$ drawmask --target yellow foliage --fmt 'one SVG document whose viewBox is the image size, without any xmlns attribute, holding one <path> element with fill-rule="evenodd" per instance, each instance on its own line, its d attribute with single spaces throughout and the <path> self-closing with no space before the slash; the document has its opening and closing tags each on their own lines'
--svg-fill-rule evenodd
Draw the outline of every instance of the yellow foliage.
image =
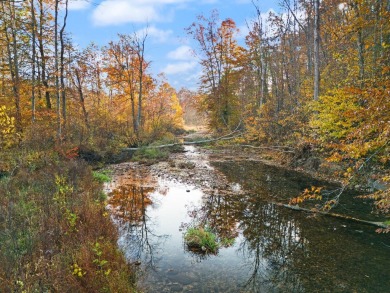
<svg viewBox="0 0 390 293">
<path fill-rule="evenodd" d="M 0 146 L 3 148 L 8 148 L 12 146 L 17 140 L 17 134 L 15 128 L 15 121 L 14 117 L 9 117 L 7 113 L 7 109 L 6 106 L 0 106 Z"/>
<path fill-rule="evenodd" d="M 332 91 L 327 94 L 320 97 L 319 101 L 313 103 L 313 108 L 316 113 L 311 120 L 310 125 L 319 136 L 322 141 L 332 141 L 346 138 L 362 121 L 360 117 L 357 113 L 362 110 L 362 109 L 358 102 L 359 102 L 357 95 L 352 94 L 344 90 L 337 89 Z"/>
<path fill-rule="evenodd" d="M 86 276 L 86 272 L 80 267 L 78 267 L 80 266 L 76 263 L 71 266 L 72 275 L 76 276 L 80 278 L 82 278 L 85 274 Z"/>
</svg>

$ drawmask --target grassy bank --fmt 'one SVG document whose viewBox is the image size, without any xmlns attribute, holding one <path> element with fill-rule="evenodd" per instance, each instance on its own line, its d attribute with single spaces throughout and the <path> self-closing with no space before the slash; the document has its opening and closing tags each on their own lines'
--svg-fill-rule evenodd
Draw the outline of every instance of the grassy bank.
<svg viewBox="0 0 390 293">
<path fill-rule="evenodd" d="M 86 163 L 70 153 L 55 150 L 31 149 L 22 147 L 9 153 L 2 152 L 3 159 L 2 163 L 8 165 L 2 168 L 9 170 L 0 179 L 0 257 L 0 292 L 134 292 L 134 273 L 117 247 L 117 231 L 105 210 L 104 195 L 102 191 L 102 176 L 97 176 Z"/>
</svg>

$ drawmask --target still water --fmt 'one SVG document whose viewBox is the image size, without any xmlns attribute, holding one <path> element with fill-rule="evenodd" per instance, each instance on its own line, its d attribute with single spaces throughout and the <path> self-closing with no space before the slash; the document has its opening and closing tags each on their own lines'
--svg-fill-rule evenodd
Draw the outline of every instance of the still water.
<svg viewBox="0 0 390 293">
<path fill-rule="evenodd" d="M 139 287 L 145 292 L 390 292 L 390 235 L 375 233 L 375 228 L 328 217 L 310 215 L 276 206 L 270 202 L 297 195 L 307 187 L 322 184 L 300 174 L 254 162 L 219 162 L 207 167 L 223 172 L 229 182 L 230 192 L 216 188 L 203 191 L 199 186 L 183 183 L 164 177 L 155 179 L 131 172 L 126 175 L 137 179 L 124 182 L 117 182 L 110 198 L 109 206 L 113 213 L 113 219 L 118 225 L 120 237 L 119 245 L 130 262 L 139 264 Z M 189 251 L 183 241 L 183 236 L 188 226 L 206 225 L 216 233 L 218 237 L 232 240 L 232 245 L 220 248 L 217 254 L 199 254 Z"/>
</svg>

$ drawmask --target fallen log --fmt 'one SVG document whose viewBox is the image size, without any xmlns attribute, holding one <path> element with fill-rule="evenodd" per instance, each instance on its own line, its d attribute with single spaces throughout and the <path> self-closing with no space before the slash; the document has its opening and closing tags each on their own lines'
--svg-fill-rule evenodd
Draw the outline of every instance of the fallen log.
<svg viewBox="0 0 390 293">
<path fill-rule="evenodd" d="M 261 146 L 243 145 L 241 144 L 236 146 L 251 148 L 256 149 L 266 149 L 270 150 L 279 151 L 287 153 L 295 153 L 294 149 L 290 147 L 282 146 Z"/>
<path fill-rule="evenodd" d="M 162 145 L 154 146 L 150 146 L 131 148 L 124 148 L 121 150 L 126 151 L 135 151 L 144 148 L 151 149 L 149 148 L 156 149 L 170 147 L 185 145 L 192 145 L 201 144 L 219 141 L 226 140 L 230 140 L 238 137 L 243 134 L 240 131 L 237 135 L 236 133 L 239 131 L 235 131 L 231 133 L 217 138 L 195 141 L 186 141 L 175 143 Z"/>
<path fill-rule="evenodd" d="M 333 217 L 349 221 L 356 222 L 373 226 L 386 229 L 390 227 L 382 222 L 377 222 L 364 220 L 357 218 L 345 215 L 317 210 L 304 208 L 294 205 L 290 205 L 286 204 L 278 203 L 273 202 L 275 205 L 290 209 L 292 210 L 306 212 L 316 214 L 321 214 L 321 215 Z"/>
<path fill-rule="evenodd" d="M 195 141 L 185 141 L 176 143 L 168 144 L 153 146 L 135 147 L 131 148 L 124 148 L 121 150 L 126 151 L 136 151 L 142 148 L 151 149 L 158 149 L 162 148 L 178 146 L 187 145 L 193 145 L 209 143 L 219 141 L 229 140 L 234 139 L 242 135 L 240 131 L 237 135 L 233 135 L 239 131 L 235 131 L 227 135 L 212 139 L 208 139 Z M 234 145 L 232 146 L 246 147 L 256 149 L 267 149 L 271 150 L 284 152 L 289 153 L 294 153 L 294 152 L 293 148 L 289 147 L 281 146 L 257 146 L 247 145 L 237 144 L 239 145 Z"/>
</svg>

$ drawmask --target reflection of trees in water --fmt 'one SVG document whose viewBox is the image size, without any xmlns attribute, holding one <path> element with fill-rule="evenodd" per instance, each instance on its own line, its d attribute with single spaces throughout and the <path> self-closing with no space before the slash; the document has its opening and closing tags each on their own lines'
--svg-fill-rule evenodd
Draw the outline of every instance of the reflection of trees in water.
<svg viewBox="0 0 390 293">
<path fill-rule="evenodd" d="M 237 211 L 236 207 L 239 203 L 231 201 L 228 197 L 233 196 L 232 194 L 222 193 L 217 190 L 208 195 L 204 195 L 202 205 L 189 207 L 188 215 L 191 217 L 191 223 L 182 224 L 183 228 L 192 227 L 206 227 L 216 234 L 218 239 L 223 242 L 223 240 L 233 240 L 238 236 L 237 221 Z M 199 258 L 200 262 L 204 258 Z"/>
<path fill-rule="evenodd" d="M 120 237 L 119 244 L 124 251 L 127 258 L 131 261 L 142 261 L 144 265 L 153 268 L 158 260 L 155 256 L 159 247 L 166 236 L 157 235 L 152 231 L 153 223 L 147 213 L 147 209 L 152 203 L 150 196 L 155 189 L 151 187 L 145 187 L 132 184 L 123 186 L 113 191 L 108 203 L 114 213 L 114 219 L 118 224 Z"/>
<path fill-rule="evenodd" d="M 244 239 L 241 244 L 239 249 L 245 257 L 248 264 L 251 269 L 251 274 L 245 285 L 252 292 L 264 292 L 264 290 L 272 290 L 284 292 L 299 292 L 303 291 L 301 282 L 294 268 L 296 258 L 303 258 L 305 240 L 301 235 L 298 223 L 295 220 L 280 212 L 280 209 L 275 205 L 262 202 L 247 200 L 244 207 L 239 227 L 243 232 Z"/>
<path fill-rule="evenodd" d="M 256 196 L 228 193 L 215 192 L 204 196 L 202 206 L 197 209 L 192 209 L 189 213 L 195 223 L 201 223 L 209 225 L 219 238 L 227 237 L 235 239 L 242 230 L 243 239 L 238 250 L 244 257 L 250 271 L 250 275 L 244 284 L 245 288 L 251 292 L 277 291 L 284 292 L 303 292 L 303 287 L 294 267 L 297 261 L 304 258 L 304 239 L 301 235 L 299 224 L 296 220 L 281 212 L 278 207 L 260 200 Z"/>
<path fill-rule="evenodd" d="M 121 219 L 129 222 L 134 223 L 141 222 L 145 218 L 146 212 L 146 208 L 153 203 L 149 195 L 154 191 L 154 187 L 144 187 L 133 184 L 121 186 L 117 189 L 113 190 L 108 203 L 112 208 L 112 212 Z"/>
</svg>

